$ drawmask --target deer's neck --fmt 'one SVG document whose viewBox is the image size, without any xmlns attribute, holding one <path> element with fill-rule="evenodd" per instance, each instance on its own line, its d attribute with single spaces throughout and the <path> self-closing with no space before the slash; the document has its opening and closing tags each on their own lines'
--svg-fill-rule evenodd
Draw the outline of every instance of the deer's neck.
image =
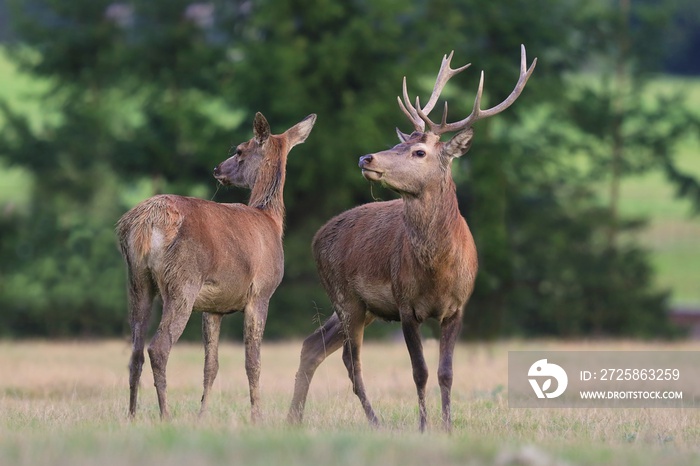
<svg viewBox="0 0 700 466">
<path fill-rule="evenodd" d="M 445 256 L 453 253 L 454 245 L 454 237 L 459 234 L 458 229 L 463 227 L 463 221 L 459 211 L 456 193 L 456 188 L 452 178 L 448 175 L 439 186 L 425 191 L 418 196 L 404 198 L 404 219 L 407 235 L 416 259 L 425 266 L 430 268 L 442 261 Z"/>
<path fill-rule="evenodd" d="M 286 156 L 281 141 L 274 141 L 281 146 L 274 149 L 279 152 L 279 156 L 272 157 L 268 157 L 263 161 L 251 193 L 250 199 L 248 205 L 264 212 L 275 222 L 279 229 L 280 235 L 282 235 L 284 226 L 285 207 L 283 197 L 283 192 L 286 176 Z"/>
</svg>

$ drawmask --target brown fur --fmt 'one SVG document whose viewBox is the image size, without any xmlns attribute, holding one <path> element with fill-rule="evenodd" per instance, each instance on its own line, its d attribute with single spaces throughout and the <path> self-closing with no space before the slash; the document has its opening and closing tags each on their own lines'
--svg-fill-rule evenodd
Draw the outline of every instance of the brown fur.
<svg viewBox="0 0 700 466">
<path fill-rule="evenodd" d="M 259 113 L 255 120 L 253 139 L 238 146 L 235 154 L 217 167 L 214 174 L 223 184 L 233 184 L 252 189 L 249 204 L 220 204 L 191 197 L 160 195 L 147 199 L 129 211 L 118 221 L 116 230 L 128 270 L 130 321 L 133 349 L 130 365 L 130 415 L 135 416 L 138 388 L 144 357 L 144 344 L 154 296 L 160 294 L 163 301 L 163 312 L 160 324 L 148 348 L 162 418 L 169 418 L 166 390 L 166 365 L 172 345 L 178 340 L 193 310 L 203 311 L 203 336 L 205 348 L 204 387 L 200 412 L 205 412 L 210 390 L 218 370 L 218 340 L 222 315 L 243 310 L 245 327 L 246 367 L 249 381 L 252 419 L 256 420 L 260 417 L 259 402 L 260 344 L 266 320 L 269 300 L 282 279 L 284 262 L 282 244 L 284 207 L 283 192 L 287 154 L 293 146 L 304 141 L 313 127 L 316 115 L 310 116 L 281 135 L 269 135 L 269 125 Z"/>
<path fill-rule="evenodd" d="M 133 249 L 136 260 L 142 260 L 150 253 L 151 241 L 151 233 L 154 228 L 160 228 L 164 233 L 164 241 L 168 244 L 172 243 L 183 221 L 182 215 L 172 204 L 167 196 L 156 196 L 141 204 L 124 215 L 118 222 L 116 228 L 119 238 L 125 238 L 121 245 L 130 245 Z"/>
</svg>

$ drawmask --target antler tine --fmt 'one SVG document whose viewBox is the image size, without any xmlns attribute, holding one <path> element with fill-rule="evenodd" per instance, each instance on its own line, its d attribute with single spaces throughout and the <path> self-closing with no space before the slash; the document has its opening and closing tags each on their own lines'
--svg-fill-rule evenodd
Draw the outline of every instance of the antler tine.
<svg viewBox="0 0 700 466">
<path fill-rule="evenodd" d="M 413 124 L 416 130 L 420 131 L 424 131 L 424 122 L 418 117 L 414 118 L 410 112 L 406 107 L 402 101 L 400 97 L 397 96 L 397 100 L 400 107 L 403 112 L 407 117 Z M 410 108 L 410 103 L 409 106 Z"/>
<path fill-rule="evenodd" d="M 431 128 L 435 126 L 426 115 L 433 109 L 445 85 L 452 77 L 468 68 L 472 64 L 467 64 L 456 69 L 451 69 L 450 64 L 454 51 L 448 55 L 444 55 L 442 61 L 435 83 L 432 93 L 425 107 L 421 108 L 418 97 L 416 99 L 416 106 L 411 105 L 407 90 L 406 81 L 405 76 L 403 82 L 403 103 L 399 97 L 400 108 L 413 124 L 416 130 L 423 132 L 425 128 L 427 122 Z M 447 115 L 443 115 L 443 120 L 446 116 Z"/>
<path fill-rule="evenodd" d="M 534 59 L 531 66 L 527 69 L 526 51 L 524 45 L 521 44 L 521 62 L 519 79 L 510 95 L 501 103 L 489 109 L 481 110 L 480 105 L 483 89 L 484 73 L 482 72 L 480 81 L 472 112 L 468 117 L 460 121 L 454 123 L 437 125 L 431 125 L 431 131 L 437 134 L 442 134 L 446 132 L 458 131 L 471 126 L 477 121 L 497 114 L 505 110 L 515 102 L 523 90 L 537 63 L 537 58 Z"/>
<path fill-rule="evenodd" d="M 465 65 L 456 69 L 450 69 L 450 63 L 454 53 L 452 50 L 449 55 L 450 56 L 444 55 L 441 65 L 433 90 L 429 99 L 422 111 L 426 114 L 430 113 L 434 107 L 445 85 L 452 77 L 471 66 L 471 63 Z"/>
<path fill-rule="evenodd" d="M 480 79 L 477 91 L 475 98 L 473 108 L 470 116 L 474 122 L 481 116 L 481 111 L 480 107 L 481 99 L 483 94 L 484 76 L 484 71 L 482 70 L 480 75 Z"/>
<path fill-rule="evenodd" d="M 407 90 L 406 78 L 404 75 L 403 82 L 403 103 L 401 98 L 397 96 L 397 98 L 400 108 L 412 123 L 417 131 L 424 131 L 425 127 L 425 123 L 419 116 L 415 108 L 411 105 Z"/>
<path fill-rule="evenodd" d="M 441 124 L 442 126 L 446 125 L 446 121 L 448 112 L 448 103 L 446 100 L 444 103 L 444 107 L 442 119 Z"/>
</svg>

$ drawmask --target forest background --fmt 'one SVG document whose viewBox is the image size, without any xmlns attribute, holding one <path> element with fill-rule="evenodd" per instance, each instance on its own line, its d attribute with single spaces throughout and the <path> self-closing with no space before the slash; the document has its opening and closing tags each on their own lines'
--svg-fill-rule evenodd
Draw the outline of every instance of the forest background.
<svg viewBox="0 0 700 466">
<path fill-rule="evenodd" d="M 250 139 L 254 112 L 263 112 L 278 133 L 312 112 L 319 118 L 309 139 L 290 153 L 286 188 L 285 279 L 271 301 L 266 339 L 289 338 L 309 333 L 332 311 L 317 278 L 310 251 L 312 234 L 330 217 L 352 206 L 395 195 L 364 180 L 357 167 L 358 157 L 396 144 L 395 128 L 411 129 L 395 100 L 407 75 L 411 94 L 428 95 L 443 54 L 454 50 L 453 66 L 474 63 L 443 92 L 455 117 L 470 112 L 481 68 L 485 71 L 485 106 L 503 100 L 517 81 L 520 43 L 539 64 L 520 99 L 507 112 L 476 125 L 473 149 L 453 167 L 460 207 L 475 236 L 481 264 L 476 287 L 465 316 L 465 338 L 487 339 L 505 336 L 624 336 L 654 338 L 680 335 L 668 317 L 673 308 L 700 308 L 700 223 L 695 215 L 700 209 L 700 12 L 692 0 L 498 0 L 336 1 L 320 0 L 208 1 L 0 0 L 0 337 L 98 337 L 127 335 L 125 273 L 113 230 L 116 219 L 138 202 L 159 192 L 191 195 L 222 202 L 246 202 L 246 191 L 219 188 L 210 173 L 236 143 Z M 240 315 L 224 319 L 224 338 L 240 339 Z M 375 323 L 371 335 L 387 335 L 398 328 Z M 200 322 L 194 316 L 185 335 L 198 339 Z"/>
</svg>

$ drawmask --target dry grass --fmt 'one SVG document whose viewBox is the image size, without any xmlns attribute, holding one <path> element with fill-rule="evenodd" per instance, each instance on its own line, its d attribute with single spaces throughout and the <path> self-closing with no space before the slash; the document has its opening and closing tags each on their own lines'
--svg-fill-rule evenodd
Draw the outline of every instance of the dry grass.
<svg viewBox="0 0 700 466">
<path fill-rule="evenodd" d="M 284 424 L 300 349 L 300 342 L 264 344 L 262 384 L 265 420 L 261 426 L 251 426 L 242 346 L 228 343 L 221 346 L 221 368 L 214 390 L 210 413 L 202 420 L 196 418 L 201 390 L 203 351 L 199 345 L 178 344 L 172 353 L 168 370 L 170 402 L 174 418 L 169 425 L 160 424 L 150 369 L 144 368 L 140 411 L 134 424 L 126 420 L 128 394 L 126 366 L 130 350 L 126 342 L 0 342 L 0 464 L 142 464 L 154 462 L 212 464 L 239 462 L 246 464 L 308 464 L 317 463 L 352 464 L 611 464 L 687 464 L 700 461 L 700 411 L 692 409 L 509 409 L 506 401 L 508 350 L 658 349 L 699 350 L 696 343 L 661 344 L 629 342 L 507 342 L 459 346 L 455 358 L 455 380 L 453 391 L 455 431 L 451 437 L 439 431 L 439 391 L 436 380 L 437 342 L 430 340 L 425 343 L 426 358 L 431 369 L 428 391 L 431 429 L 424 435 L 417 434 L 417 407 L 409 360 L 403 342 L 367 343 L 363 351 L 364 371 L 369 394 L 384 427 L 371 431 L 352 391 L 338 352 L 320 367 L 311 388 L 304 426 L 292 429 Z"/>
</svg>

